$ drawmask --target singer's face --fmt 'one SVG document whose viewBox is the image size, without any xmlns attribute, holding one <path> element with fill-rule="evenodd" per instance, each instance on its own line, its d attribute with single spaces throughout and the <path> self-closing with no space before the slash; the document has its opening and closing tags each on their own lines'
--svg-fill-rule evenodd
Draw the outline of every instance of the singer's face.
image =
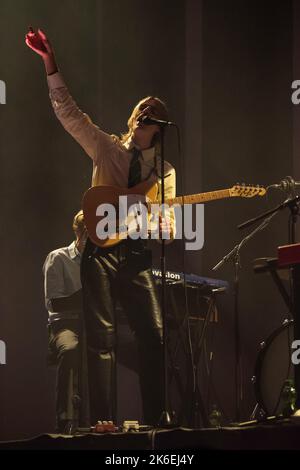
<svg viewBox="0 0 300 470">
<path fill-rule="evenodd" d="M 146 145 L 149 147 L 154 135 L 159 132 L 159 127 L 156 125 L 146 125 L 141 122 L 141 118 L 144 116 L 159 118 L 159 113 L 157 107 L 157 103 L 153 98 L 148 100 L 142 100 L 134 109 L 132 115 L 133 119 L 132 126 L 132 138 L 136 144 L 142 147 Z"/>
</svg>

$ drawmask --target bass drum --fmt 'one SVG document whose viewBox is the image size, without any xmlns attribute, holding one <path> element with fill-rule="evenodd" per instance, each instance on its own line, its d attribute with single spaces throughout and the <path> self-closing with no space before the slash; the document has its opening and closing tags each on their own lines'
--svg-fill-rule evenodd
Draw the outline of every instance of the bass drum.
<svg viewBox="0 0 300 470">
<path fill-rule="evenodd" d="M 294 337 L 293 320 L 285 320 L 282 326 L 275 331 L 270 336 L 265 342 L 261 343 L 261 350 L 258 356 L 255 367 L 255 373 L 254 380 L 256 397 L 258 404 L 263 411 L 269 416 L 280 414 L 282 410 L 281 394 L 285 380 L 290 379 L 294 379 L 294 368 L 291 359 L 292 351 L 291 347 Z"/>
</svg>

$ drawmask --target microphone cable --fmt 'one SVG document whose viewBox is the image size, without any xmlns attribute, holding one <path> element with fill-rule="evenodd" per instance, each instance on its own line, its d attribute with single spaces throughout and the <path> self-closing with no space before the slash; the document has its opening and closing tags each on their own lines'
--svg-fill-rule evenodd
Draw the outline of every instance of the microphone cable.
<svg viewBox="0 0 300 470">
<path fill-rule="evenodd" d="M 195 364 L 194 359 L 194 355 L 192 339 L 190 318 L 189 311 L 188 298 L 186 278 L 186 268 L 185 245 L 184 229 L 185 225 L 185 212 L 184 195 L 182 197 L 182 244 L 182 255 L 183 277 L 183 284 L 185 304 L 185 312 L 184 317 L 182 322 L 182 326 L 187 325 L 187 341 L 190 364 L 192 375 L 192 397 L 194 398 L 197 389 Z M 176 132 L 177 134 L 178 152 L 180 171 L 180 181 L 183 195 L 185 194 L 185 184 L 186 178 L 185 167 L 183 159 L 180 130 L 178 126 L 175 123 Z"/>
</svg>

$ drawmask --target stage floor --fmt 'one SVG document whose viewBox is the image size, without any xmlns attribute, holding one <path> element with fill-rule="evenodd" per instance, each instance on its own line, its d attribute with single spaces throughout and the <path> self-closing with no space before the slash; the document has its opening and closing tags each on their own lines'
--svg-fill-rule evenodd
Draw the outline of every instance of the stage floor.
<svg viewBox="0 0 300 470">
<path fill-rule="evenodd" d="M 262 424 L 247 426 L 224 427 L 217 429 L 190 429 L 186 428 L 166 429 L 155 429 L 145 432 L 113 433 L 97 434 L 91 433 L 68 436 L 49 434 L 41 435 L 29 440 L 0 442 L 0 451 L 5 449 L 52 450 L 115 450 L 119 451 L 132 450 L 193 450 L 300 450 L 300 423 L 294 423 L 287 420 L 270 424 Z"/>
</svg>

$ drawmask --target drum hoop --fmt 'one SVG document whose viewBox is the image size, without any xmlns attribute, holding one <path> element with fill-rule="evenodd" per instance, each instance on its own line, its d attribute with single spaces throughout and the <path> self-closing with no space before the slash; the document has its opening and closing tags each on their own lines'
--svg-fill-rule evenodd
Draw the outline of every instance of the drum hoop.
<svg viewBox="0 0 300 470">
<path fill-rule="evenodd" d="M 287 320 L 279 327 L 270 334 L 264 343 L 264 345 L 259 352 L 256 360 L 254 372 L 255 377 L 255 381 L 254 385 L 256 400 L 260 407 L 268 414 L 271 412 L 268 407 L 264 401 L 260 390 L 261 376 L 261 370 L 264 358 L 270 346 L 275 338 L 283 331 L 294 324 L 294 320 L 290 319 L 292 320 Z"/>
</svg>

